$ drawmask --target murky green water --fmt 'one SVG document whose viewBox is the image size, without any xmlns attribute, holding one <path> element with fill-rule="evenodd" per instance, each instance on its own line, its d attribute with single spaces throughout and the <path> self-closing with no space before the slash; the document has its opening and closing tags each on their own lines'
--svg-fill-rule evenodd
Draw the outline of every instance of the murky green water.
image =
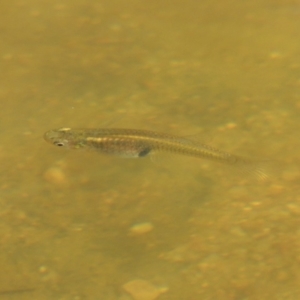
<svg viewBox="0 0 300 300">
<path fill-rule="evenodd" d="M 12 0 L 0 4 L 0 64 L 1 68 L 0 95 L 0 264 L 0 299 L 121 300 L 186 300 L 203 299 L 208 300 L 299 299 L 300 251 L 299 140 L 298 136 L 300 104 L 300 1 L 240 1 L 236 0 L 184 1 L 56 1 Z M 192 158 L 159 156 L 152 159 L 124 159 L 85 152 L 67 151 L 50 146 L 42 138 L 45 131 L 59 127 L 100 127 L 111 126 L 154 130 L 180 135 L 196 135 L 198 139 L 228 152 L 279 161 L 279 167 L 269 181 L 261 182 L 226 167 Z"/>
</svg>

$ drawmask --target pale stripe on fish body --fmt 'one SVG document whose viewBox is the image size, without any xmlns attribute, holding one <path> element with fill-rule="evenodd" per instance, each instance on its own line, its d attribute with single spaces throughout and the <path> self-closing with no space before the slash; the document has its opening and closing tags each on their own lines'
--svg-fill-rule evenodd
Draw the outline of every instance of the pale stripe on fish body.
<svg viewBox="0 0 300 300">
<path fill-rule="evenodd" d="M 47 131 L 44 136 L 46 141 L 60 147 L 64 147 L 70 149 L 76 149 L 95 150 L 99 152 L 128 157 L 144 157 L 153 152 L 168 152 L 197 157 L 215 161 L 238 167 L 255 174 L 261 179 L 265 179 L 267 176 L 261 167 L 259 161 L 225 152 L 214 148 L 204 144 L 199 144 L 188 139 L 179 137 L 174 135 L 145 130 L 131 129 L 118 129 L 114 128 L 100 129 L 80 129 L 63 128 Z"/>
</svg>

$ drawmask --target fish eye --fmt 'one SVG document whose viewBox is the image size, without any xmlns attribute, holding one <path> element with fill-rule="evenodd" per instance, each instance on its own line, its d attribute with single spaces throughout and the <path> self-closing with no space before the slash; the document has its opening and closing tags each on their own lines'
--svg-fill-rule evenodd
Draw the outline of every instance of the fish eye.
<svg viewBox="0 0 300 300">
<path fill-rule="evenodd" d="M 57 146 L 61 147 L 65 145 L 64 144 L 63 142 L 54 142 L 54 145 Z"/>
</svg>

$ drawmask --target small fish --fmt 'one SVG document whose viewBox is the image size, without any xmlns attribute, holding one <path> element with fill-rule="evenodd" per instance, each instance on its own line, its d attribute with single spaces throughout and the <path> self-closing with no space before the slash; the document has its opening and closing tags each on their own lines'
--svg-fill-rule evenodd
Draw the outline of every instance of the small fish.
<svg viewBox="0 0 300 300">
<path fill-rule="evenodd" d="M 206 159 L 219 162 L 238 167 L 255 174 L 261 179 L 265 179 L 267 176 L 256 160 L 228 153 L 217 149 L 205 144 L 200 144 L 186 138 L 179 137 L 174 135 L 145 130 L 131 129 L 118 129 L 114 128 L 100 129 L 80 129 L 62 128 L 49 131 L 45 133 L 44 137 L 46 141 L 56 146 L 71 149 L 76 149 L 95 150 L 102 153 L 117 155 L 125 157 L 144 157 L 154 152 L 165 152 L 174 153 Z"/>
</svg>

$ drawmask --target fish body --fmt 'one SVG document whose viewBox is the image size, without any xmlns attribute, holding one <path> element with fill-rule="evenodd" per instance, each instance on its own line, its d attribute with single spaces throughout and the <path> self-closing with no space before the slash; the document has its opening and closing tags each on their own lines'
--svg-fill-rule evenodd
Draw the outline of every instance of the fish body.
<svg viewBox="0 0 300 300">
<path fill-rule="evenodd" d="M 62 128 L 46 132 L 44 136 L 45 140 L 59 147 L 63 147 L 71 149 L 76 149 L 95 150 L 103 153 L 128 157 L 144 157 L 153 152 L 165 152 L 174 153 L 217 161 L 230 165 L 241 166 L 256 170 L 256 172 L 262 173 L 261 169 L 257 172 L 254 160 L 225 152 L 204 144 L 200 144 L 188 139 L 173 135 L 153 131 L 133 129 L 119 129 L 115 128 L 99 129 L 80 129 Z"/>
<path fill-rule="evenodd" d="M 83 128 L 79 129 L 63 128 L 59 129 L 51 130 L 44 134 L 44 139 L 48 142 L 56 146 L 69 149 L 93 150 L 98 152 L 125 157 L 134 158 L 144 157 L 152 153 L 159 152 L 166 152 L 196 157 L 218 162 L 235 167 L 244 173 L 248 173 L 254 175 L 256 179 L 265 180 L 269 178 L 270 169 L 273 174 L 274 162 L 267 159 L 254 159 L 229 153 L 212 147 L 208 145 L 196 142 L 187 138 L 169 134 L 146 130 L 117 128 L 107 128 L 93 129 Z"/>
</svg>

